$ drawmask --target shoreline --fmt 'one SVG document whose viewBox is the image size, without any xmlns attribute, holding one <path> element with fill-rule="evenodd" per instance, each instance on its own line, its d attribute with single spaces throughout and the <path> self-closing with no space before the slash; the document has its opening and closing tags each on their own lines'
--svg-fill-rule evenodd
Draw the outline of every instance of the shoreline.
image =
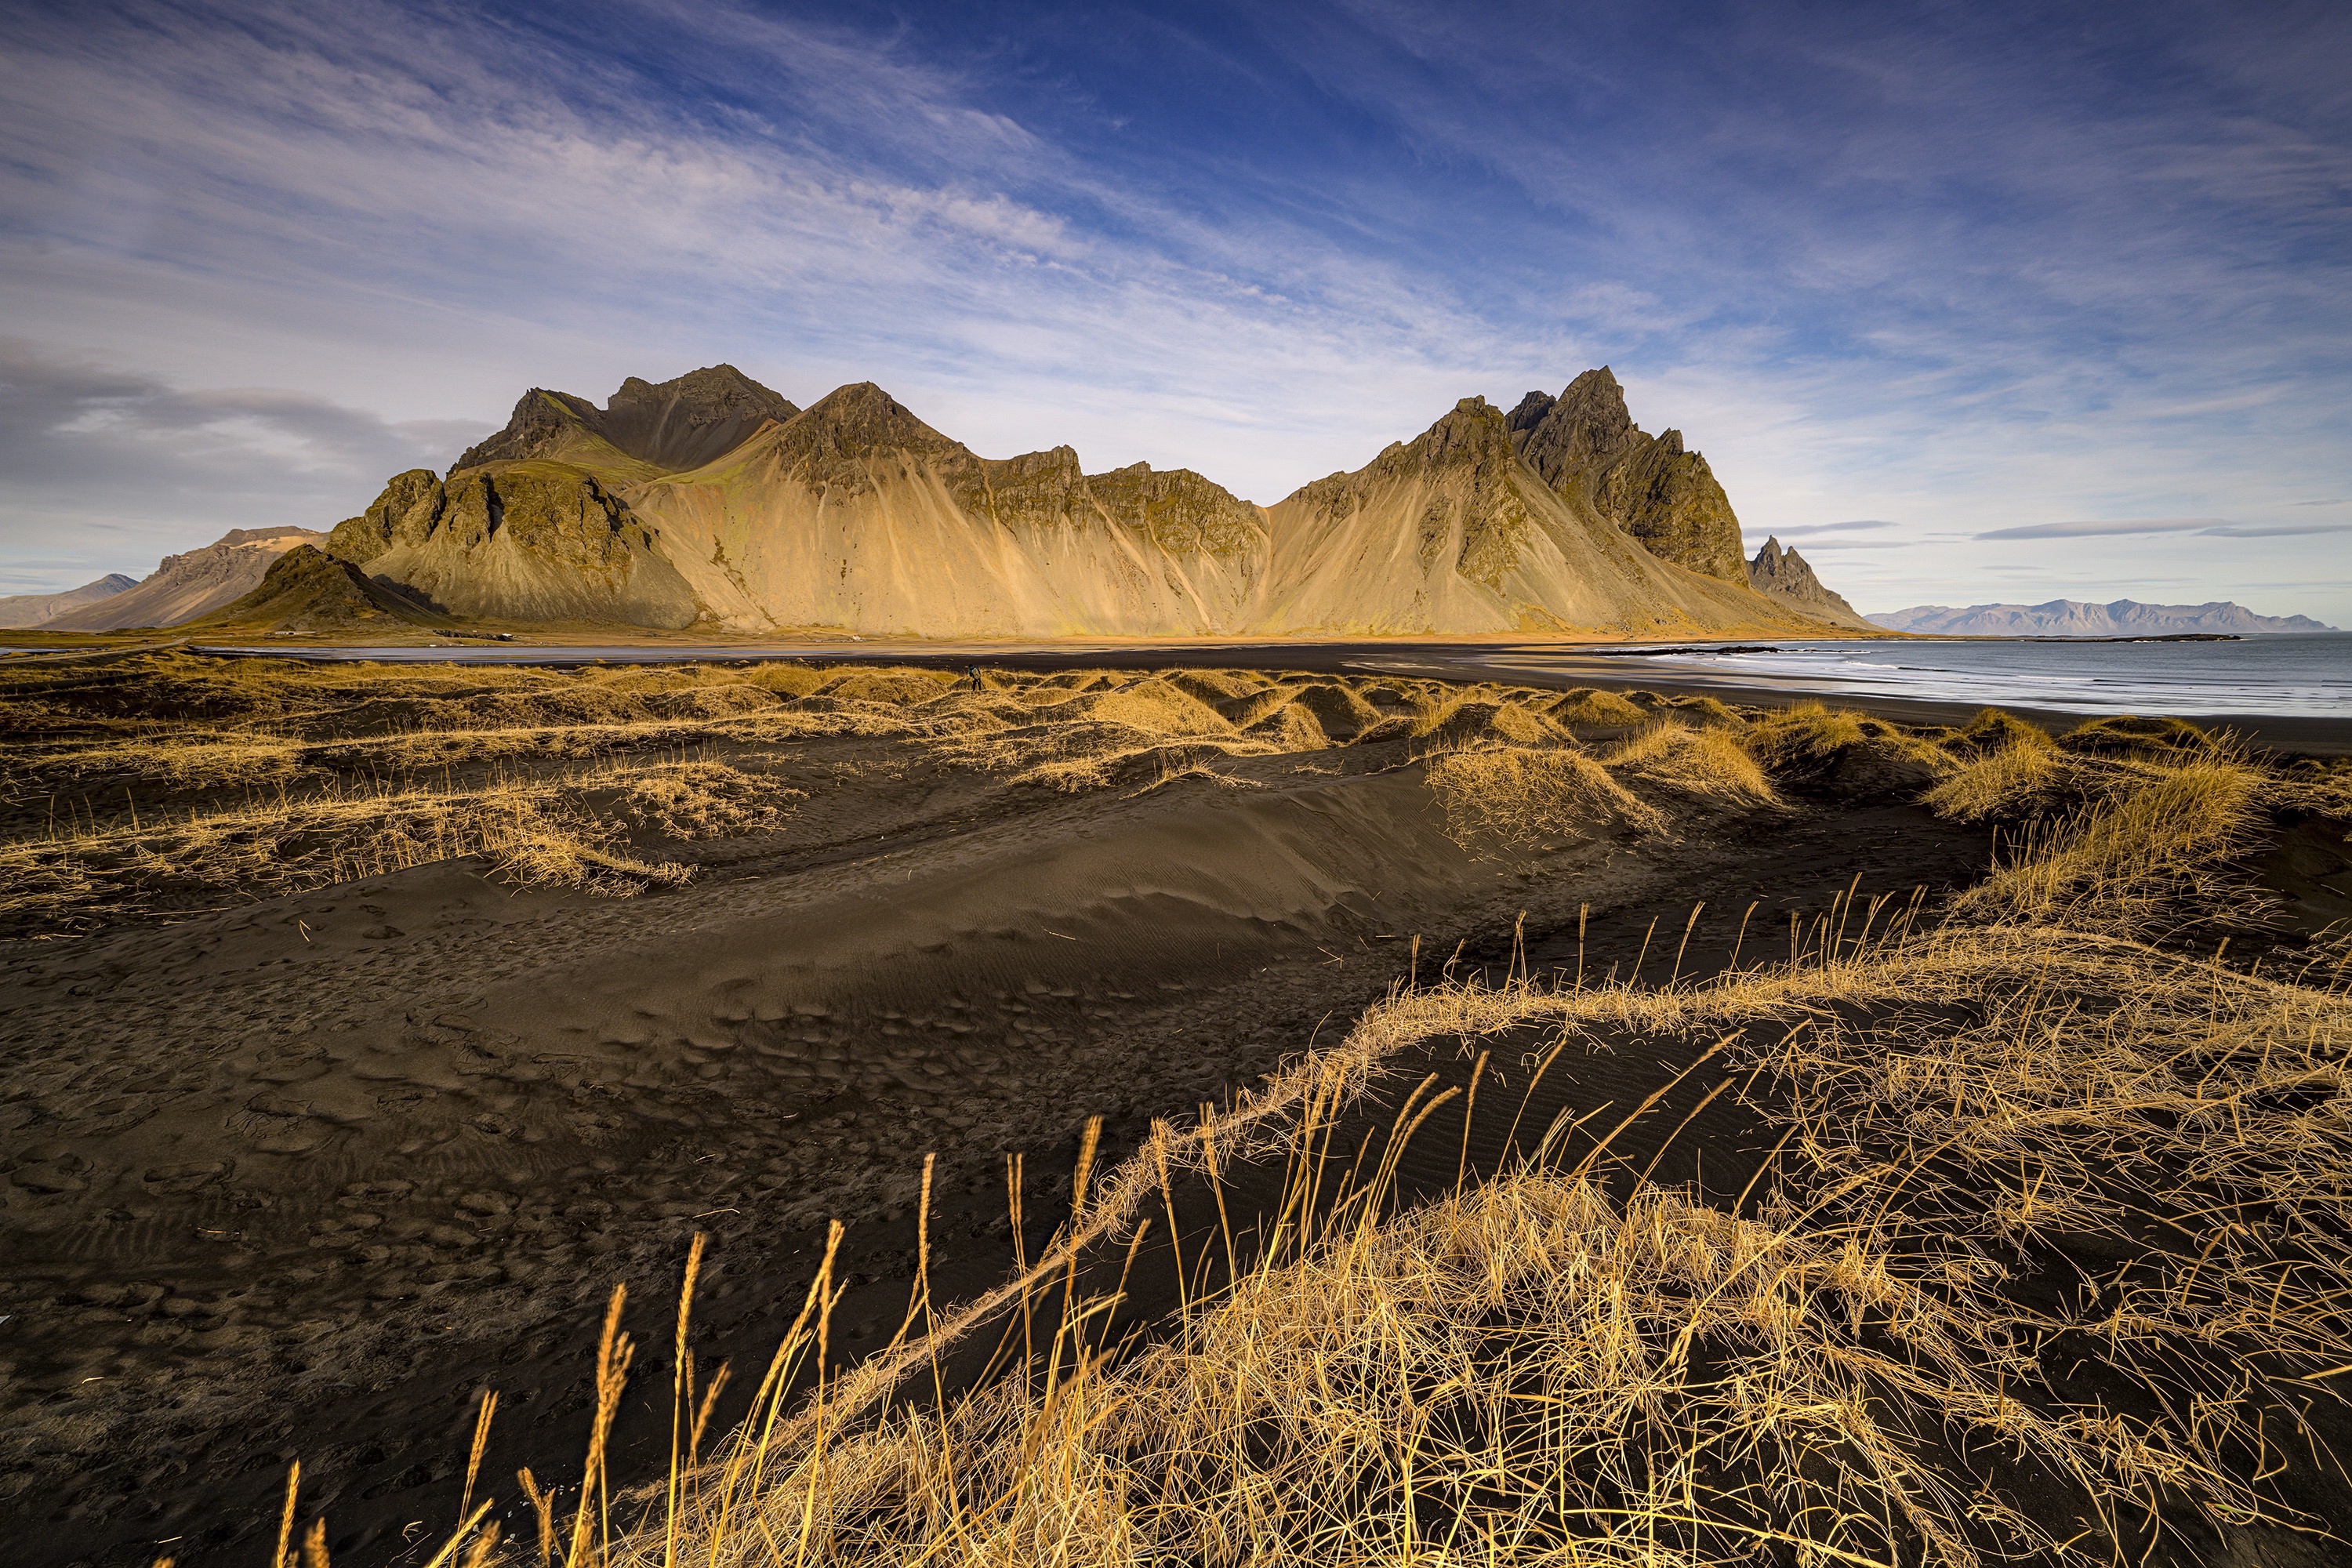
<svg viewBox="0 0 2352 1568">
<path fill-rule="evenodd" d="M 1578 643 L 1492 638 L 1397 639 L 1335 641 L 1137 641 L 746 644 L 582 643 L 432 645 L 452 663 L 575 668 L 598 664 L 799 661 L 954 669 L 972 666 L 1045 673 L 1087 668 L 1259 668 L 1339 675 L 1395 674 L 1456 681 L 1711 697 L 1757 707 L 1815 701 L 1902 722 L 1964 726 L 1990 707 L 2057 731 L 2126 709 L 2097 704 L 2066 707 L 1994 700 L 1937 700 L 1850 691 L 1748 676 L 1708 677 L 1606 666 L 1603 659 L 1647 659 L 1670 649 L 1751 647 L 1754 639 Z M 2266 750 L 2322 757 L 2352 755 L 2352 717 L 2291 713 L 2266 714 L 2183 712 L 2173 716 Z M 427 662 L 410 648 L 347 644 L 274 647 L 191 644 L 190 651 L 220 658 L 283 658 L 331 663 L 390 654 L 389 663 Z M 1917 643 L 2042 643 L 2040 638 L 1925 637 L 1889 633 L 1888 637 Z"/>
</svg>

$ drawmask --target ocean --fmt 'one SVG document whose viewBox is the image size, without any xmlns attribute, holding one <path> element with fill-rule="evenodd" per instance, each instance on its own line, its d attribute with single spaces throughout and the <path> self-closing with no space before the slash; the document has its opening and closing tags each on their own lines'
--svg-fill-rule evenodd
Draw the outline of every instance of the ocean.
<svg viewBox="0 0 2352 1568">
<path fill-rule="evenodd" d="M 1789 641 L 1712 648 L 1696 645 L 1554 653 L 1525 646 L 1497 650 L 1483 661 L 1498 674 L 1514 668 L 1618 682 L 1643 681 L 1753 695 L 1810 694 L 1827 700 L 1880 698 L 2094 714 L 2253 716 L 2352 719 L 2352 633 L 2249 636 L 2237 641 L 2175 642 L 1927 640 L 1875 643 Z"/>
</svg>

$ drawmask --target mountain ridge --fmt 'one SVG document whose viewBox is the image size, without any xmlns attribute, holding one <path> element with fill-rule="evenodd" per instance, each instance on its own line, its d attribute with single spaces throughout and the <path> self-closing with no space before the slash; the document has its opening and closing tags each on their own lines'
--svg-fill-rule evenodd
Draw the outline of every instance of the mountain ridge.
<svg viewBox="0 0 2352 1568">
<path fill-rule="evenodd" d="M 394 476 L 368 508 L 321 534 L 273 535 L 272 557 L 301 541 L 361 574 L 341 584 L 306 554 L 259 599 L 266 559 L 181 607 L 181 620 L 235 605 L 236 616 L 426 616 L 511 624 L 927 637 L 1494 635 L 1708 636 L 1868 630 L 1810 574 L 1759 591 L 1723 487 L 1677 432 L 1643 433 L 1607 366 L 1575 376 L 1559 397 L 1533 392 L 1508 414 L 1479 397 L 1463 399 L 1412 440 L 1391 442 L 1361 468 L 1313 480 L 1269 508 L 1244 501 L 1197 471 L 1135 463 L 1090 474 L 1067 444 L 992 459 L 933 427 L 871 381 L 844 384 L 803 409 L 725 363 L 656 384 L 628 377 L 604 404 L 543 387 L 526 392 L 506 426 L 467 448 L 445 476 L 421 468 Z M 230 538 L 215 552 L 265 547 Z"/>
<path fill-rule="evenodd" d="M 121 573 L 110 573 L 90 583 L 62 592 L 0 596 L 0 628 L 30 629 L 44 626 L 56 617 L 97 604 L 136 586 L 138 581 Z"/>
<path fill-rule="evenodd" d="M 800 412 L 798 406 L 728 363 L 697 369 L 666 383 L 651 384 L 634 376 L 625 378 L 604 408 L 573 395 L 534 387 L 523 395 L 505 428 L 460 455 L 449 473 L 493 463 L 563 456 L 577 433 L 602 442 L 627 457 L 668 471 L 681 471 L 711 462 L 740 446 L 765 422 L 788 420 Z"/>
<path fill-rule="evenodd" d="M 1874 626 L 1916 635 L 2066 637 L 2146 636 L 2204 633 L 2273 633 L 2324 632 L 2336 629 L 2305 616 L 2264 616 L 2228 600 L 2192 605 L 2158 605 L 2123 598 L 2103 604 L 2061 598 L 2037 605 L 1986 604 L 1959 608 L 1930 605 L 1867 616 Z"/>
<path fill-rule="evenodd" d="M 44 624 L 42 630 L 102 631 L 176 625 L 205 615 L 246 595 L 260 584 L 273 561 L 295 545 L 326 537 L 321 531 L 290 526 L 232 530 L 210 545 L 163 558 L 156 570 L 130 588 L 58 616 Z"/>
</svg>

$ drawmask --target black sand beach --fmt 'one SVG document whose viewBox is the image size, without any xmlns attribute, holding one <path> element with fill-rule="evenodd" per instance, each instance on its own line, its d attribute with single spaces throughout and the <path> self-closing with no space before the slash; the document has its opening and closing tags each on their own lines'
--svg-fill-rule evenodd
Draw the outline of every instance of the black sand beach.
<svg viewBox="0 0 2352 1568">
<path fill-rule="evenodd" d="M 301 1460 L 306 1509 L 328 1512 L 337 1563 L 395 1563 L 452 1522 L 475 1405 L 495 1387 L 502 1414 L 484 1463 L 494 1475 L 571 1451 L 584 1423 L 593 1323 L 613 1283 L 627 1282 L 639 1331 L 658 1339 L 689 1237 L 710 1237 L 695 1347 L 701 1364 L 757 1368 L 804 1293 L 828 1218 L 848 1224 L 837 1355 L 849 1361 L 891 1339 L 906 1308 L 922 1158 L 936 1153 L 932 1291 L 950 1301 L 993 1286 L 1013 1263 L 1004 1162 L 1022 1158 L 1034 1257 L 1067 1194 L 1079 1126 L 1101 1116 L 1106 1163 L 1135 1147 L 1155 1117 L 1180 1121 L 1335 1037 L 1402 978 L 1527 969 L 1662 981 L 1712 973 L 1743 942 L 1751 960 L 1855 892 L 1937 900 L 1990 864 L 1994 837 L 1914 805 L 1916 780 L 1864 768 L 1800 781 L 1789 808 L 1757 814 L 1688 802 L 1667 834 L 1605 833 L 1496 852 L 1449 837 L 1423 745 L 1402 732 L 1327 750 L 1226 755 L 1208 773 L 1066 794 L 856 733 L 760 741 L 713 734 L 699 755 L 762 769 L 803 795 L 777 830 L 689 842 L 638 837 L 696 871 L 692 882 L 620 900 L 495 879 L 481 858 L 450 859 L 173 919 L 121 921 L 73 938 L 6 943 L 5 1225 L 9 1560 L 30 1565 L 234 1562 L 263 1551 L 288 1463 Z M 1570 1064 L 1553 1090 L 1635 1103 L 1684 1065 L 1632 1054 Z M 667 1417 L 654 1389 L 623 1412 L 615 1480 L 658 1473 Z M 1738 1117 L 1691 1135 L 1701 1183 L 1742 1179 Z M 2344 872 L 2281 855 L 2278 875 L 2302 877 L 2315 921 L 2345 898 Z M 1128 1319 L 1145 1323 L 1166 1303 L 1147 1256 Z M 1077 656 L 995 653 L 992 668 L 1066 668 Z M 1483 1142 L 1459 1158 L 1492 1165 L 1503 1146 Z M 1434 653 L 1414 673 L 1468 668 Z M 1349 664 L 1328 650 L 1295 668 Z"/>
</svg>

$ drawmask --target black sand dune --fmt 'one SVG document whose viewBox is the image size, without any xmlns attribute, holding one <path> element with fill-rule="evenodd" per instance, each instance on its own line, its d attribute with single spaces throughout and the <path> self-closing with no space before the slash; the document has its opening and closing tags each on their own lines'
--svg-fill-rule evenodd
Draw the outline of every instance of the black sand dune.
<svg viewBox="0 0 2352 1568">
<path fill-rule="evenodd" d="M 835 1358 L 867 1355 L 898 1330 L 915 1268 L 914 1207 L 925 1154 L 938 1154 L 930 1278 L 942 1302 L 979 1295 L 1012 1266 L 1005 1158 L 1020 1157 L 1033 1259 L 1066 1210 L 1079 1127 L 1104 1118 L 1103 1166 L 1136 1147 L 1154 1118 L 1181 1119 L 1333 1037 L 1408 972 L 1703 975 L 1741 944 L 1752 961 L 1848 892 L 1935 895 L 1982 874 L 1993 839 L 1916 806 L 1916 779 L 1825 773 L 1784 811 L 1685 810 L 1667 835 L 1613 832 L 1497 854 L 1456 843 L 1412 739 L 1221 758 L 1215 773 L 1058 794 L 887 740 L 837 733 L 737 749 L 803 793 L 783 828 L 690 844 L 643 834 L 637 849 L 695 863 L 692 884 L 618 900 L 493 879 L 480 858 L 454 859 L 73 940 L 6 944 L 3 1322 L 11 1563 L 239 1563 L 267 1551 L 289 1462 L 302 1462 L 304 1514 L 325 1511 L 338 1563 L 394 1563 L 454 1523 L 473 1413 L 485 1388 L 501 1395 L 484 1473 L 577 1474 L 596 1319 L 614 1281 L 630 1286 L 632 1330 L 662 1340 L 690 1237 L 710 1236 L 693 1349 L 747 1375 L 716 1416 L 729 1422 L 806 1291 L 827 1219 L 848 1222 Z M 1694 1076 L 1615 1144 L 1607 1168 L 1737 1194 L 1759 1158 L 1753 1115 Z M 1630 1049 L 1561 1059 L 1528 1108 L 1517 1145 L 1571 1107 L 1594 1136 L 1691 1065 L 1687 1051 Z M 1479 1119 L 1433 1121 L 1400 1170 L 1409 1197 L 1497 1167 L 1514 1145 L 1494 1107 L 1523 1090 L 1532 1040 L 1495 1041 Z M 657 1376 L 623 1411 L 615 1482 L 656 1476 L 669 1435 Z M 1424 1071 L 1466 1080 L 1473 1054 L 1443 1042 L 1396 1067 L 1349 1128 L 1369 1132 Z M 2271 852 L 2273 880 L 2334 899 L 2345 868 L 2315 835 L 2294 834 Z M 1120 1321 L 1145 1329 L 1176 1299 L 1173 1259 L 1144 1248 Z M 1239 1169 L 1229 1191 L 1243 1264 L 1281 1173 Z M 1202 1245 L 1213 1206 L 1195 1184 L 1182 1198 L 1187 1274 L 1219 1254 Z M 950 1377 L 973 1375 L 994 1347 L 993 1330 L 959 1349 Z"/>
<path fill-rule="evenodd" d="M 1302 1051 L 1403 974 L 1417 934 L 1424 965 L 1497 954 L 1525 910 L 1537 963 L 1570 963 L 1578 906 L 1593 908 L 1586 963 L 1631 969 L 1652 916 L 1662 923 L 1646 963 L 1661 970 L 1694 900 L 1709 900 L 1689 966 L 1720 961 L 1737 900 L 1763 896 L 1759 938 L 1788 902 L 1823 907 L 1858 874 L 1877 889 L 1967 878 L 1987 844 L 1905 806 L 1662 846 L 1575 845 L 1523 862 L 1477 858 L 1450 841 L 1418 771 L 1375 747 L 1303 777 L 1289 759 L 1241 759 L 1261 791 L 1188 782 L 1137 798 L 1015 796 L 969 775 L 898 767 L 856 742 L 834 750 L 840 787 L 814 792 L 787 844 L 712 846 L 694 888 L 619 901 L 505 888 L 455 862 L 70 945 L 16 944 L 4 997 L 17 1048 L 8 1140 L 30 1158 L 11 1175 L 8 1350 L 23 1444 L 11 1510 L 24 1563 L 129 1562 L 166 1538 L 184 1563 L 250 1549 L 291 1457 L 333 1521 L 339 1561 L 390 1561 L 407 1525 L 450 1510 L 476 1391 L 498 1386 L 507 1415 L 488 1463 L 509 1467 L 570 1440 L 584 1398 L 584 1335 L 614 1279 L 656 1313 L 694 1230 L 714 1237 L 702 1355 L 753 1365 L 798 1300 L 825 1218 L 852 1224 L 847 1352 L 893 1331 L 911 1266 L 910 1207 L 925 1152 L 942 1159 L 935 1279 L 949 1296 L 992 1283 L 1008 1264 L 1002 1154 L 1024 1150 L 1043 1215 L 1080 1121 L 1105 1115 L 1111 1159 L 1155 1116 L 1181 1117 Z"/>
</svg>

